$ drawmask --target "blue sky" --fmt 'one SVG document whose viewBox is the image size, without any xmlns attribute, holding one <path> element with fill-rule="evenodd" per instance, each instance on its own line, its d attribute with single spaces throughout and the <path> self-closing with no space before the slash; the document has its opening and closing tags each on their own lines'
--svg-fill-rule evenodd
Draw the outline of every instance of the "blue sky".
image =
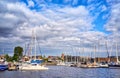
<svg viewBox="0 0 120 78">
<path fill-rule="evenodd" d="M 104 24 L 106 23 L 109 18 L 110 12 L 110 7 L 112 6 L 108 5 L 110 4 L 105 1 L 107 0 L 92 0 L 94 1 L 86 0 L 46 0 L 40 1 L 40 3 L 37 2 L 37 0 L 36 1 L 34 0 L 21 0 L 21 2 L 24 2 L 27 6 L 31 5 L 31 7 L 29 7 L 29 9 L 39 11 L 45 7 L 45 9 L 43 10 L 50 9 L 54 10 L 55 9 L 54 6 L 56 7 L 63 8 L 65 7 L 76 8 L 80 6 L 84 6 L 85 8 L 89 10 L 90 15 L 93 17 L 96 15 L 96 17 L 93 21 L 92 24 L 96 25 L 95 26 L 93 30 L 96 30 L 106 32 L 104 28 Z M 104 16 L 107 16 L 105 19 Z M 41 6 L 41 4 L 43 5 L 45 6 Z"/>
<path fill-rule="evenodd" d="M 20 46 L 25 47 L 25 44 L 28 44 L 30 41 L 33 29 L 36 31 L 37 39 L 41 47 L 41 50 L 44 55 L 58 55 L 64 52 L 67 54 L 73 54 L 81 52 L 83 47 L 85 48 L 85 52 L 89 53 L 94 51 L 94 47 L 93 44 L 97 46 L 99 41 L 100 49 L 98 47 L 98 52 L 105 52 L 103 53 L 105 54 L 101 56 L 106 56 L 105 42 L 108 42 L 108 48 L 112 47 L 114 48 L 116 42 L 119 44 L 119 40 L 120 36 L 119 34 L 120 28 L 119 24 L 120 20 L 120 17 L 117 17 L 120 15 L 119 8 L 120 2 L 119 0 L 113 1 L 115 0 L 1 0 L 0 3 L 1 6 L 0 11 L 0 40 L 0 50 L 2 55 L 2 50 L 5 49 L 5 53 L 7 53 L 11 55 L 13 54 L 13 48 L 16 46 Z M 114 54 L 115 50 L 116 49 L 114 49 L 110 52 L 114 52 L 111 54 Z M 72 46 L 73 50 L 70 50 Z M 72 51 L 75 50 L 75 52 Z M 99 53 L 97 54 L 100 55 Z"/>
</svg>

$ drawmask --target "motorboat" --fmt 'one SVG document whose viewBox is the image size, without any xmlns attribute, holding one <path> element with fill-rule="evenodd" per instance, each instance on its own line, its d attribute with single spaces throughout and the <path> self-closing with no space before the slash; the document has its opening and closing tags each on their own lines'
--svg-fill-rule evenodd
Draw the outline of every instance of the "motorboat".
<svg viewBox="0 0 120 78">
<path fill-rule="evenodd" d="M 8 69 L 8 65 L 7 64 L 4 60 L 0 60 L 0 71 L 3 71 Z"/>
</svg>

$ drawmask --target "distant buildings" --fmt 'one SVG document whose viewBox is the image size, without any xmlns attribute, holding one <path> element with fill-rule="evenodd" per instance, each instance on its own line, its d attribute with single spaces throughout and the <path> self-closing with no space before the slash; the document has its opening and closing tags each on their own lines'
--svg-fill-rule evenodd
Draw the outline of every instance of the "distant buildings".
<svg viewBox="0 0 120 78">
<path fill-rule="evenodd" d="M 89 57 L 82 57 L 84 56 L 80 57 L 82 56 L 78 56 L 64 55 L 62 52 L 61 56 L 53 56 L 43 57 L 39 55 L 40 56 L 36 56 L 36 60 L 37 59 L 47 59 L 47 62 L 50 63 L 54 63 L 54 64 L 61 61 L 68 62 L 77 62 L 90 61 L 88 62 L 93 61 L 94 61 L 94 58 Z M 109 62 L 107 61 L 116 62 L 117 60 L 118 59 L 114 56 L 111 56 L 110 59 L 107 57 L 96 57 L 95 60 L 96 58 L 96 62 Z M 22 56 L 24 57 L 20 60 L 23 61 L 30 61 L 28 60 L 32 58 L 33 60 L 35 58 L 33 55 L 32 57 L 28 56 Z M 0 55 L 0 60 L 6 59 L 5 58 L 5 56 L 4 55 Z M 119 55 L 119 59 L 120 61 L 120 57 Z"/>
<path fill-rule="evenodd" d="M 94 58 L 89 57 L 85 57 L 81 56 L 83 57 L 79 56 L 75 56 L 65 55 L 64 57 L 64 61 L 67 62 L 93 62 L 94 60 Z M 112 57 L 107 58 L 109 57 L 97 57 L 95 58 L 96 62 L 110 62 L 108 61 L 112 62 L 116 62 L 117 60 L 118 59 L 114 56 L 110 56 Z M 119 59 L 120 61 L 120 56 Z"/>
</svg>

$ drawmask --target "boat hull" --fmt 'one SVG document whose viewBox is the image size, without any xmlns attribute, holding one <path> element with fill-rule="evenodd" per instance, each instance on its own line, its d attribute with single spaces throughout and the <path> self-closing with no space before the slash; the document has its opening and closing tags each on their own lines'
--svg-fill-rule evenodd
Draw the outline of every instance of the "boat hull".
<svg viewBox="0 0 120 78">
<path fill-rule="evenodd" d="M 120 65 L 109 65 L 109 68 L 120 68 Z"/>
<path fill-rule="evenodd" d="M 0 65 L 0 71 L 3 71 L 8 69 L 8 66 L 6 65 Z"/>
<path fill-rule="evenodd" d="M 98 66 L 101 68 L 108 68 L 110 66 L 107 64 L 103 64 L 105 65 L 101 64 Z"/>
<path fill-rule="evenodd" d="M 19 66 L 19 70 L 48 70 L 48 68 L 43 66 Z"/>
</svg>

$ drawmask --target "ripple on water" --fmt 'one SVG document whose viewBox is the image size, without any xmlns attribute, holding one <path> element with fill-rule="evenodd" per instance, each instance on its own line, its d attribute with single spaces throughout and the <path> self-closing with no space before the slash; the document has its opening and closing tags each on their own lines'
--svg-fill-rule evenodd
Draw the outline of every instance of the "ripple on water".
<svg viewBox="0 0 120 78">
<path fill-rule="evenodd" d="M 71 67 L 59 66 L 49 66 L 49 70 L 41 71 L 6 71 L 0 72 L 0 78 L 120 78 L 120 74 L 118 73 L 120 73 L 120 69 L 116 69 L 102 68 L 88 68 L 90 69 L 84 68 Z"/>
</svg>

